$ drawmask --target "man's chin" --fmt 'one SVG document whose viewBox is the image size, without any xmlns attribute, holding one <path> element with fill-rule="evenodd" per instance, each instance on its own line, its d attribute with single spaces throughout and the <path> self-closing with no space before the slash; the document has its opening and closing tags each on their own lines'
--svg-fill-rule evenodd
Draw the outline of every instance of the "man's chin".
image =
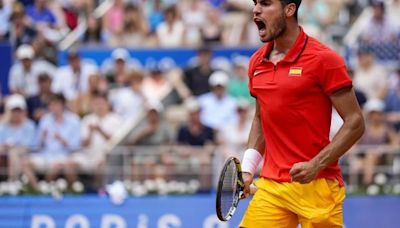
<svg viewBox="0 0 400 228">
<path fill-rule="evenodd" d="M 264 43 L 272 42 L 273 41 L 273 37 L 269 37 L 265 36 L 267 37 L 260 37 L 260 41 Z"/>
</svg>

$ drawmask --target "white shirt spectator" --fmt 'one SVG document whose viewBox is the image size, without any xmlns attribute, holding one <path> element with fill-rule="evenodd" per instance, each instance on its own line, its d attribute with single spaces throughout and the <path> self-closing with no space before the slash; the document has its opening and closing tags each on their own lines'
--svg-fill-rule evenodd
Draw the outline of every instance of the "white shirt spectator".
<svg viewBox="0 0 400 228">
<path fill-rule="evenodd" d="M 157 29 L 156 33 L 159 41 L 159 45 L 162 47 L 178 47 L 183 45 L 183 40 L 184 36 L 185 28 L 184 24 L 180 21 L 176 21 L 172 26 L 172 29 L 170 29 L 166 22 L 161 23 Z"/>
<path fill-rule="evenodd" d="M 61 123 L 56 122 L 54 116 L 50 114 L 45 115 L 39 122 L 38 136 L 40 140 L 37 140 L 37 142 L 43 141 L 44 143 L 41 148 L 41 153 L 50 156 L 62 155 L 66 155 L 80 148 L 80 136 L 79 132 L 80 126 L 80 121 L 79 117 L 75 114 L 71 112 L 65 111 L 63 117 L 63 122 Z M 61 136 L 66 141 L 68 146 L 66 147 L 55 138 L 57 134 Z"/>
<path fill-rule="evenodd" d="M 186 37 L 185 42 L 190 46 L 194 46 L 199 44 L 201 37 L 200 29 L 207 21 L 207 12 L 209 8 L 208 2 L 204 1 L 184 1 L 179 5 L 183 20 L 185 24 L 186 30 Z"/>
<path fill-rule="evenodd" d="M 372 43 L 389 43 L 395 41 L 398 32 L 396 28 L 392 22 L 391 22 L 389 17 L 386 17 L 382 23 L 376 21 L 372 19 L 368 21 L 368 23 L 364 25 L 361 34 L 361 38 L 366 41 Z"/>
<path fill-rule="evenodd" d="M 84 117 L 81 123 L 81 139 L 85 139 L 89 137 L 90 130 L 90 126 L 93 125 L 99 126 L 106 134 L 111 135 L 116 131 L 120 125 L 122 121 L 121 116 L 111 112 L 102 118 L 95 114 L 90 114 Z M 107 141 L 101 133 L 95 131 L 92 136 L 90 143 L 85 149 L 88 149 L 95 153 L 99 149 L 103 149 L 106 145 Z"/>
<path fill-rule="evenodd" d="M 9 87 L 12 91 L 18 90 L 23 92 L 25 96 L 33 96 L 38 94 L 38 85 L 37 81 L 38 77 L 41 73 L 46 73 L 52 77 L 56 71 L 56 67 L 44 60 L 34 60 L 32 63 L 31 69 L 28 71 L 25 70 L 23 66 L 20 62 L 16 63 L 11 67 L 9 75 Z"/>
<path fill-rule="evenodd" d="M 221 131 L 222 141 L 223 141 L 225 145 L 229 146 L 233 150 L 240 150 L 244 148 L 240 148 L 247 143 L 252 123 L 250 122 L 252 121 L 247 121 L 246 124 L 243 129 L 240 129 L 238 123 L 228 125 L 223 127 Z"/>
<path fill-rule="evenodd" d="M 88 78 L 98 70 L 97 66 L 81 61 L 81 70 L 78 74 L 73 71 L 70 65 L 67 65 L 59 68 L 53 81 L 52 88 L 54 92 L 59 93 L 63 93 L 67 100 L 74 100 L 79 94 L 88 91 Z"/>
<path fill-rule="evenodd" d="M 113 110 L 125 120 L 130 119 L 138 118 L 143 111 L 144 109 L 144 105 L 146 100 L 145 95 L 141 94 L 138 93 L 129 88 L 121 88 L 115 90 L 111 92 L 110 97 L 110 103 L 112 104 Z"/>
<path fill-rule="evenodd" d="M 32 154 L 30 159 L 33 165 L 36 170 L 46 171 L 54 165 L 53 164 L 66 162 L 70 154 L 71 153 L 80 149 L 81 144 L 79 130 L 80 132 L 80 120 L 78 116 L 70 112 L 66 111 L 63 115 L 63 122 L 58 124 L 52 114 L 47 114 L 40 120 L 36 143 L 38 143 L 39 153 Z M 66 141 L 67 146 L 63 145 L 56 137 L 59 136 Z"/>
<path fill-rule="evenodd" d="M 365 70 L 361 68 L 356 69 L 354 73 L 354 84 L 355 88 L 360 90 L 361 91 L 366 95 L 367 99 L 378 98 L 379 98 L 384 94 L 382 94 L 385 89 L 387 81 L 387 77 L 385 69 L 383 67 L 374 64 L 367 70 Z"/>
<path fill-rule="evenodd" d="M 237 119 L 236 106 L 236 102 L 232 96 L 226 95 L 221 99 L 218 99 L 214 93 L 210 92 L 198 97 L 198 101 L 201 108 L 201 120 L 203 124 L 215 129 L 219 130 L 228 124 L 234 123 Z"/>
<path fill-rule="evenodd" d="M 87 147 L 83 148 L 83 152 L 74 154 L 72 159 L 79 164 L 82 169 L 87 170 L 91 170 L 95 169 L 104 160 L 108 141 L 102 134 L 96 131 L 91 135 L 90 143 Z M 106 134 L 112 136 L 121 125 L 122 121 L 121 117 L 112 112 L 101 118 L 95 114 L 90 114 L 84 117 L 81 123 L 81 136 L 82 140 L 89 138 L 90 134 L 90 126 L 94 125 L 98 126 Z"/>
</svg>

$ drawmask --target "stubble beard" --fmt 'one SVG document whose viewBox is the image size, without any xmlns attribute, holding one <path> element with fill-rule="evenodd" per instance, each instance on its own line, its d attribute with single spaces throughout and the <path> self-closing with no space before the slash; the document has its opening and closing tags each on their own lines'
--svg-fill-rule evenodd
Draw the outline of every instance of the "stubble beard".
<svg viewBox="0 0 400 228">
<path fill-rule="evenodd" d="M 260 38 L 263 43 L 271 42 L 282 36 L 285 32 L 287 28 L 287 25 L 283 14 L 283 12 L 281 16 L 276 23 L 272 25 L 271 30 L 271 34 L 266 37 L 265 38 L 261 37 Z"/>
</svg>

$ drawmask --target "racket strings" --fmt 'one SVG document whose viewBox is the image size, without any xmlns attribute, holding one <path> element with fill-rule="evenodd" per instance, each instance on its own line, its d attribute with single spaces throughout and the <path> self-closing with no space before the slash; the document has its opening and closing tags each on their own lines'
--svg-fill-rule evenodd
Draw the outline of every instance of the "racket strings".
<svg viewBox="0 0 400 228">
<path fill-rule="evenodd" d="M 238 175 L 236 166 L 234 162 L 232 160 L 228 166 L 226 170 L 224 179 L 223 180 L 221 195 L 221 210 L 222 214 L 226 217 L 230 216 L 233 212 L 237 203 L 238 199 L 237 192 L 237 175 Z"/>
</svg>

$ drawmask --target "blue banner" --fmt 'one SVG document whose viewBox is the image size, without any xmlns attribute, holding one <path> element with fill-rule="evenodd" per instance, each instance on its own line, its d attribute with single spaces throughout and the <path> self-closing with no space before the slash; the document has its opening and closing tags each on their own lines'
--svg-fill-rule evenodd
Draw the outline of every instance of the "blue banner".
<svg viewBox="0 0 400 228">
<path fill-rule="evenodd" d="M 197 49 L 185 48 L 178 49 L 128 49 L 131 58 L 139 62 L 143 66 L 147 66 L 159 61 L 169 62 L 172 60 L 177 66 L 182 67 L 187 66 L 190 62 L 195 57 L 197 53 Z M 230 60 L 237 56 L 245 56 L 249 57 L 255 52 L 256 48 L 214 48 L 213 51 L 213 57 L 218 59 L 218 57 Z M 102 65 L 105 60 L 111 58 L 111 54 L 114 49 L 100 49 L 80 49 L 79 53 L 83 59 L 90 59 L 94 61 L 98 66 Z M 64 66 L 67 62 L 67 51 L 59 52 L 59 64 Z"/>
<path fill-rule="evenodd" d="M 121 205 L 113 205 L 108 198 L 95 196 L 69 196 L 56 200 L 50 197 L 0 197 L 0 227 L 9 228 L 13 227 L 50 228 L 60 227 L 71 228 L 86 228 L 91 227 L 112 228 L 190 228 L 222 228 L 237 227 L 248 203 L 248 200 L 241 201 L 238 209 L 230 223 L 219 222 L 215 215 L 215 200 L 213 195 L 198 195 L 194 196 L 177 196 L 129 198 Z M 346 199 L 344 211 L 345 228 L 374 228 L 378 227 L 387 228 L 398 228 L 400 223 L 400 197 L 350 197 Z"/>
<path fill-rule="evenodd" d="M 1 94 L 7 94 L 9 93 L 8 86 L 8 79 L 9 71 L 12 65 L 12 48 L 10 44 L 5 42 L 3 43 L 0 42 L 0 78 L 1 90 Z"/>
</svg>

